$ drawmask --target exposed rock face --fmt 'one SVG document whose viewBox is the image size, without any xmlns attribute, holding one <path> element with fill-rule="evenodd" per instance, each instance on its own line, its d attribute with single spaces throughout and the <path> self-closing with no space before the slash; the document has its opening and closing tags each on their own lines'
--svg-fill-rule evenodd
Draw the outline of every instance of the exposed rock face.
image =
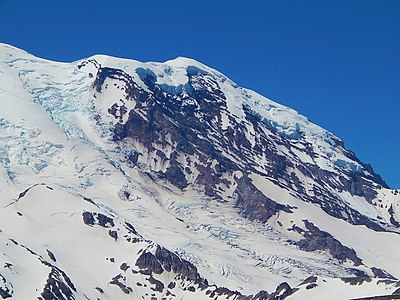
<svg viewBox="0 0 400 300">
<path fill-rule="evenodd" d="M 354 224 L 361 224 L 378 231 L 384 230 L 379 221 L 370 219 L 361 214 L 341 199 L 340 193 L 344 192 L 363 197 L 371 202 L 376 195 L 376 188 L 380 186 L 387 187 L 386 183 L 375 173 L 370 166 L 359 161 L 352 152 L 346 149 L 340 139 L 327 135 L 326 140 L 353 164 L 338 159 L 331 170 L 323 169 L 316 162 L 320 155 L 309 141 L 300 127 L 284 131 L 280 125 L 264 117 L 246 103 L 237 108 L 244 116 L 240 118 L 229 110 L 229 97 L 220 85 L 225 79 L 218 78 L 209 72 L 190 65 L 186 69 L 187 83 L 177 86 L 157 83 L 157 75 L 149 69 L 137 68 L 136 72 L 146 87 L 146 90 L 130 75 L 123 70 L 99 66 L 93 86 L 99 94 L 106 88 L 106 78 L 118 80 L 124 92 L 124 99 L 115 99 L 108 112 L 115 118 L 114 140 L 121 143 L 126 150 L 128 161 L 151 172 L 154 179 L 165 179 L 180 189 L 195 188 L 212 198 L 227 200 L 227 196 L 236 198 L 236 206 L 241 214 L 250 219 L 265 222 L 273 215 L 282 210 L 288 212 L 290 208 L 283 206 L 259 192 L 250 199 L 242 196 L 255 189 L 247 179 L 238 179 L 235 175 L 238 170 L 243 174 L 255 173 L 267 177 L 276 184 L 290 191 L 300 199 L 320 206 L 326 213 Z M 300 178 L 299 173 L 303 176 L 313 179 L 314 183 L 310 189 Z M 300 160 L 298 152 L 301 152 L 315 162 Z M 129 149 L 132 144 L 140 145 L 141 151 L 136 147 Z M 227 192 L 233 188 L 235 192 L 233 195 Z M 243 97 L 249 97 L 243 90 Z M 295 167 L 300 172 L 292 172 Z"/>
<path fill-rule="evenodd" d="M 384 270 L 375 267 L 371 267 L 371 271 L 372 271 L 375 277 L 380 278 L 386 278 L 390 280 L 395 280 L 397 279 L 390 274 Z"/>
<path fill-rule="evenodd" d="M 269 296 L 271 300 L 282 300 L 286 298 L 291 295 L 297 291 L 297 289 L 292 289 L 288 283 L 284 282 L 279 285 L 274 293 Z"/>
<path fill-rule="evenodd" d="M 112 284 L 118 286 L 125 294 L 129 294 L 134 291 L 133 290 L 132 288 L 126 285 L 125 280 L 126 282 L 126 277 L 121 274 L 116 275 L 118 276 L 113 277 L 109 284 Z"/>
<path fill-rule="evenodd" d="M 114 225 L 114 220 L 108 217 L 103 214 L 99 213 L 93 213 L 85 211 L 82 215 L 84 223 L 87 225 L 98 225 L 107 228 L 113 227 Z"/>
<path fill-rule="evenodd" d="M 284 282 L 283 281 L 276 289 L 276 291 L 270 294 L 269 293 L 265 291 L 261 291 L 251 298 L 253 300 L 283 300 L 297 291 L 299 289 L 292 289 L 288 283 Z"/>
<path fill-rule="evenodd" d="M 12 290 L 10 290 L 10 288 L 6 286 L 7 281 L 6 280 L 3 276 L 3 275 L 0 274 L 1 285 L 0 288 L 0 296 L 4 299 L 11 298 L 12 296 Z"/>
<path fill-rule="evenodd" d="M 235 206 L 239 208 L 242 215 L 252 220 L 258 220 L 262 222 L 266 222 L 270 217 L 274 215 L 280 211 L 284 211 L 290 213 L 292 212 L 291 208 L 287 206 L 278 203 L 267 197 L 253 185 L 251 181 L 247 176 L 243 176 L 243 177 L 237 180 L 237 190 L 236 188 L 237 200 Z"/>
<path fill-rule="evenodd" d="M 70 280 L 65 273 L 60 270 L 56 268 L 52 268 L 43 291 L 41 295 L 43 298 L 45 300 L 61 299 L 70 300 L 75 299 L 74 293 L 76 290 L 74 286 Z"/>
<path fill-rule="evenodd" d="M 172 252 L 158 245 L 154 254 L 146 251 L 142 253 L 136 262 L 136 266 L 143 270 L 143 269 L 149 271 L 151 275 L 151 273 L 161 274 L 164 270 L 168 272 L 172 272 L 180 275 L 184 278 L 191 280 L 198 281 L 203 281 L 195 266 L 189 262 L 182 259 Z"/>
<path fill-rule="evenodd" d="M 152 276 L 151 275 L 148 279 L 149 282 L 153 285 L 154 285 L 153 290 L 161 293 L 164 291 L 164 284 L 160 281 L 156 279 Z"/>
<path fill-rule="evenodd" d="M 360 285 L 364 283 L 365 282 L 370 282 L 373 280 L 370 277 L 366 276 L 357 276 L 355 277 L 345 278 L 341 278 L 343 279 L 341 280 L 351 285 Z"/>
<path fill-rule="evenodd" d="M 356 266 L 363 264 L 361 260 L 357 255 L 355 251 L 345 246 L 331 235 L 325 231 L 321 231 L 320 229 L 310 222 L 304 219 L 303 221 L 307 230 L 305 231 L 300 228 L 293 228 L 293 230 L 300 232 L 304 238 L 296 243 L 301 250 L 308 251 L 324 250 L 328 251 L 332 256 L 342 262 L 343 262 L 347 259 L 353 261 Z"/>
<path fill-rule="evenodd" d="M 148 271 L 150 275 L 152 273 L 161 274 L 164 270 L 161 264 L 153 254 L 149 252 L 143 252 L 139 257 L 136 262 L 136 266 L 143 270 L 143 269 Z"/>
<path fill-rule="evenodd" d="M 297 291 L 297 289 L 292 289 L 287 283 L 283 283 L 278 286 L 275 292 L 270 294 L 265 291 L 261 291 L 254 295 L 244 295 L 237 291 L 233 291 L 227 288 L 208 284 L 207 280 L 201 277 L 194 265 L 178 256 L 174 253 L 160 246 L 156 246 L 155 254 L 144 250 L 136 261 L 136 266 L 141 269 L 142 274 L 150 275 L 147 280 L 154 285 L 153 289 L 154 291 L 163 292 L 165 287 L 163 283 L 152 276 L 163 274 L 163 272 L 171 272 L 175 274 L 175 279 L 181 281 L 188 280 L 196 285 L 194 286 L 189 286 L 186 290 L 194 292 L 199 289 L 201 290 L 205 290 L 205 293 L 208 297 L 213 299 L 219 296 L 230 298 L 233 297 L 236 299 L 249 300 L 282 300 L 286 298 Z M 113 279 L 112 283 L 121 287 L 124 291 L 129 292 L 126 286 L 120 283 L 119 279 L 124 277 L 119 275 Z M 177 284 L 174 282 L 170 282 L 166 288 L 173 290 Z"/>
<path fill-rule="evenodd" d="M 344 246 L 341 242 L 336 239 L 329 233 L 321 230 L 312 223 L 306 220 L 303 220 L 305 226 L 307 230 L 307 232 L 298 227 L 294 227 L 290 230 L 296 231 L 302 234 L 304 238 L 297 242 L 296 243 L 301 250 L 308 251 L 313 251 L 320 250 L 327 251 L 335 258 L 342 262 L 343 262 L 347 259 L 352 260 L 357 267 L 362 264 L 361 259 L 357 256 L 356 252 L 348 247 Z"/>
<path fill-rule="evenodd" d="M 57 260 L 55 256 L 51 251 L 47 249 L 47 253 L 51 260 L 52 259 L 55 263 Z"/>
</svg>

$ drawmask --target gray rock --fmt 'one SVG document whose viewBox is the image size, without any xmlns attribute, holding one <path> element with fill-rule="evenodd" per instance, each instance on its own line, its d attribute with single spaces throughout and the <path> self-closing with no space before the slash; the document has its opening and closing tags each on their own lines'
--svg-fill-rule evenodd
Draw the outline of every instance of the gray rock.
<svg viewBox="0 0 400 300">
<path fill-rule="evenodd" d="M 301 250 L 308 251 L 325 250 L 329 252 L 333 257 L 337 259 L 341 262 L 343 262 L 347 259 L 353 261 L 356 266 L 361 265 L 362 261 L 357 255 L 355 251 L 344 245 L 330 234 L 328 232 L 322 231 L 316 226 L 312 223 L 307 220 L 303 220 L 307 231 L 303 231 L 303 237 L 305 237 L 296 243 Z"/>
</svg>

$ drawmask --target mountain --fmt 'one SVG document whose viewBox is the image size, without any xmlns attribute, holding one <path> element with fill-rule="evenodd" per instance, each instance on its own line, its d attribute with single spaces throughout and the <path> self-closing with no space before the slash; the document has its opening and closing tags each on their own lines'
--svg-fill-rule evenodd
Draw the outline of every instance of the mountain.
<svg viewBox="0 0 400 300">
<path fill-rule="evenodd" d="M 0 44 L 0 296 L 4 299 L 315 299 L 346 299 L 400 293 L 400 191 L 389 188 L 383 179 L 345 147 L 342 140 L 295 111 L 239 86 L 222 74 L 196 61 L 182 57 L 163 63 L 143 62 L 97 55 L 68 64 L 41 59 L 8 45 Z"/>
</svg>

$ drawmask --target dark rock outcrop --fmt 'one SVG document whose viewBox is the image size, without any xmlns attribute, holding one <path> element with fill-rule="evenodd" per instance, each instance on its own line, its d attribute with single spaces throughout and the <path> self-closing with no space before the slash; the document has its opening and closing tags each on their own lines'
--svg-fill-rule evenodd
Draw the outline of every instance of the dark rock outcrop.
<svg viewBox="0 0 400 300">
<path fill-rule="evenodd" d="M 370 277 L 366 276 L 357 276 L 355 277 L 341 278 L 342 281 L 351 285 L 360 285 L 364 283 L 365 282 L 370 282 L 373 280 Z"/>
<path fill-rule="evenodd" d="M 371 271 L 372 271 L 375 277 L 380 278 L 388 279 L 392 280 L 396 280 L 396 278 L 384 270 L 375 267 L 371 267 Z"/>
<path fill-rule="evenodd" d="M 129 294 L 134 291 L 133 290 L 131 287 L 126 284 L 126 277 L 121 274 L 119 274 L 112 278 L 113 279 L 109 283 L 118 286 L 125 294 Z"/>
<path fill-rule="evenodd" d="M 279 211 L 291 211 L 288 207 L 279 204 L 259 191 L 250 200 L 243 195 L 254 189 L 247 178 L 235 183 L 234 174 L 238 170 L 244 174 L 255 173 L 267 178 L 299 199 L 319 205 L 328 215 L 345 220 L 354 225 L 364 225 L 379 232 L 385 230 L 378 220 L 373 220 L 359 213 L 341 198 L 339 193 L 345 191 L 353 195 L 364 197 L 370 203 L 376 196 L 378 187 L 388 187 L 380 176 L 374 172 L 370 165 L 360 162 L 352 152 L 346 149 L 342 141 L 328 133 L 326 138 L 332 146 L 357 165 L 349 167 L 344 161 L 338 160 L 331 171 L 320 168 L 316 162 L 304 161 L 295 153 L 302 152 L 313 160 L 320 156 L 299 126 L 291 132 L 277 130 L 277 124 L 265 118 L 258 113 L 247 103 L 242 104 L 243 119 L 237 118 L 228 109 L 227 98 L 219 83 L 226 80 L 194 66 L 186 67 L 188 82 L 175 87 L 157 83 L 157 75 L 149 69 L 137 68 L 136 72 L 147 88 L 142 88 L 131 75 L 120 69 L 98 66 L 98 72 L 93 84 L 94 89 L 99 93 L 108 88 L 105 82 L 107 78 L 118 80 L 120 84 L 114 88 L 122 89 L 125 93 L 125 99 L 115 99 L 115 103 L 109 108 L 109 113 L 115 117 L 114 140 L 128 146 L 130 140 L 139 143 L 145 151 L 141 153 L 136 149 L 126 149 L 128 163 L 152 171 L 151 177 L 155 180 L 164 179 L 180 189 L 193 188 L 214 199 L 220 200 L 226 190 L 237 184 L 236 193 L 237 197 L 236 206 L 241 214 L 250 219 L 264 222 Z M 304 176 L 312 179 L 315 184 L 311 187 L 306 188 L 304 183 L 293 169 L 297 169 Z M 134 108 L 129 111 L 123 103 L 132 103 Z M 285 148 L 288 155 L 283 154 L 278 148 Z M 398 226 L 394 217 L 392 221 L 393 226 Z M 122 122 L 124 116 L 129 118 L 126 122 Z M 259 161 L 267 161 L 262 166 Z M 247 92 L 243 92 L 244 99 Z"/>
<path fill-rule="evenodd" d="M 171 271 L 180 275 L 190 280 L 201 280 L 201 277 L 196 268 L 193 264 L 181 258 L 174 253 L 160 246 L 158 246 L 156 250 L 155 256 L 156 258 L 167 272 Z"/>
<path fill-rule="evenodd" d="M 291 213 L 292 209 L 289 207 L 278 203 L 267 197 L 260 191 L 254 186 L 250 178 L 249 179 L 246 175 L 241 178 L 236 180 L 237 182 L 237 190 L 236 188 L 237 199 L 234 207 L 238 207 L 240 210 L 242 215 L 252 220 L 258 220 L 262 222 L 266 222 L 270 217 L 274 215 L 280 211 Z"/>
<path fill-rule="evenodd" d="M 108 235 L 109 233 L 109 237 L 110 236 L 116 241 L 118 239 L 118 235 L 117 231 L 113 230 L 109 230 Z"/>
<path fill-rule="evenodd" d="M 254 300 L 281 300 L 286 299 L 286 298 L 294 293 L 299 289 L 296 288 L 292 289 L 288 283 L 284 282 L 283 282 L 276 288 L 275 292 L 271 293 L 265 292 L 267 291 L 262 291 L 258 292 L 255 296 L 250 299 Z"/>
<path fill-rule="evenodd" d="M 8 288 L 9 287 L 4 286 L 7 282 L 5 277 L 1 274 L 0 273 L 0 277 L 1 283 L 2 281 L 3 286 L 0 286 L 0 295 L 2 298 L 3 299 L 11 298 L 13 293 L 13 291 Z"/>
<path fill-rule="evenodd" d="M 114 227 L 115 225 L 113 219 L 101 213 L 94 213 L 86 211 L 82 213 L 83 221 L 86 225 L 91 225 L 89 226 L 98 225 L 105 228 L 107 228 Z"/>
<path fill-rule="evenodd" d="M 158 245 L 156 248 L 155 254 L 145 251 L 140 255 L 136 262 L 136 266 L 143 270 L 149 271 L 149 273 L 161 274 L 165 271 L 168 272 L 172 272 L 179 275 L 183 278 L 196 281 L 202 282 L 203 280 L 198 272 L 196 267 L 192 264 L 186 260 L 182 259 L 174 253 Z"/>
<path fill-rule="evenodd" d="M 146 270 L 150 272 L 150 273 L 161 274 L 164 270 L 161 264 L 156 257 L 152 253 L 145 251 L 139 256 L 139 257 L 136 261 L 135 265 L 141 269 L 142 270 Z"/>
<path fill-rule="evenodd" d="M 274 300 L 281 300 L 285 299 L 294 293 L 299 289 L 296 288 L 292 289 L 288 283 L 284 282 L 277 287 L 275 292 L 270 295 L 267 299 Z"/>
<path fill-rule="evenodd" d="M 63 300 L 71 300 L 75 299 L 75 294 L 76 290 L 74 286 L 71 281 L 65 273 L 57 268 L 53 267 L 49 275 L 45 286 L 41 295 L 43 300 L 52 300 L 56 299 Z"/>
<path fill-rule="evenodd" d="M 51 259 L 55 262 L 57 262 L 57 260 L 55 256 L 51 251 L 47 249 L 48 250 L 46 250 L 50 259 Z"/>
<path fill-rule="evenodd" d="M 164 289 L 164 284 L 160 281 L 156 279 L 152 276 L 150 276 L 147 280 L 153 285 L 155 286 L 151 288 L 153 289 L 151 290 L 155 290 L 154 291 L 162 293 Z"/>
<path fill-rule="evenodd" d="M 90 212 L 86 212 L 86 210 L 82 215 L 84 224 L 89 225 L 94 225 L 95 223 L 94 215 Z"/>
<path fill-rule="evenodd" d="M 307 231 L 297 228 L 292 229 L 298 231 L 303 234 L 304 238 L 297 242 L 296 243 L 301 250 L 308 251 L 314 251 L 318 250 L 327 251 L 335 258 L 342 262 L 343 262 L 347 259 L 353 261 L 356 266 L 361 265 L 362 261 L 357 255 L 355 251 L 344 245 L 330 234 L 328 232 L 322 231 L 316 226 L 312 223 L 307 220 L 303 220 Z"/>
<path fill-rule="evenodd" d="M 301 283 L 298 285 L 302 285 L 309 284 L 316 283 L 316 282 L 318 278 L 315 276 L 311 276 L 307 278 Z"/>
</svg>

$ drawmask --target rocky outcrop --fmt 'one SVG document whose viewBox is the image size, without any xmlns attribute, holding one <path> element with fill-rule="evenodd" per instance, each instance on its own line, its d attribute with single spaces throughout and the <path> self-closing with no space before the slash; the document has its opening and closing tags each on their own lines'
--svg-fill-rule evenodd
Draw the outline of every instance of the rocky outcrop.
<svg viewBox="0 0 400 300">
<path fill-rule="evenodd" d="M 152 276 L 150 276 L 147 280 L 154 286 L 151 289 L 154 291 L 162 293 L 164 290 L 164 285 L 161 281 L 156 279 Z"/>
<path fill-rule="evenodd" d="M 164 270 L 161 264 L 155 256 L 155 255 L 150 252 L 144 251 L 138 258 L 135 265 L 140 269 L 148 272 L 148 274 L 153 274 L 151 273 L 159 274 L 163 273 Z"/>
<path fill-rule="evenodd" d="M 7 285 L 6 286 L 7 282 L 6 278 L 2 275 L 0 273 L 0 295 L 2 298 L 3 299 L 11 298 L 13 293 L 13 291 Z"/>
<path fill-rule="evenodd" d="M 356 267 L 362 264 L 362 260 L 359 258 L 354 250 L 344 245 L 330 234 L 328 232 L 322 231 L 316 226 L 312 223 L 307 220 L 303 220 L 306 230 L 304 230 L 298 227 L 293 227 L 290 229 L 296 231 L 301 234 L 302 234 L 304 238 L 295 243 L 298 245 L 301 250 L 308 251 L 327 251 L 335 258 L 342 262 L 346 261 L 348 259 L 353 262 Z"/>
<path fill-rule="evenodd" d="M 112 278 L 112 279 L 110 282 L 110 284 L 118 286 L 125 294 L 129 294 L 134 291 L 133 290 L 131 287 L 126 284 L 126 278 L 124 275 L 120 274 L 119 274 Z"/>
<path fill-rule="evenodd" d="M 198 272 L 196 267 L 191 263 L 181 258 L 174 253 L 158 245 L 156 248 L 155 254 L 147 251 L 142 252 L 136 262 L 136 266 L 143 270 L 147 271 L 150 275 L 151 273 L 160 274 L 164 272 L 172 272 L 179 275 L 183 278 L 196 281 L 202 282 L 203 280 Z"/>
<path fill-rule="evenodd" d="M 82 213 L 83 221 L 86 225 L 91 225 L 89 226 L 98 225 L 105 228 L 115 227 L 114 226 L 114 222 L 112 218 L 110 218 L 103 214 L 99 213 L 94 213 L 86 211 Z"/>
<path fill-rule="evenodd" d="M 397 279 L 386 271 L 379 268 L 373 267 L 371 267 L 371 270 L 376 278 L 382 278 L 392 280 L 397 280 Z"/>
<path fill-rule="evenodd" d="M 269 296 L 268 300 L 281 300 L 285 299 L 294 293 L 299 289 L 295 288 L 292 289 L 288 283 L 284 282 L 283 281 L 276 289 L 276 291 Z"/>
<path fill-rule="evenodd" d="M 346 191 L 353 195 L 364 197 L 369 203 L 377 195 L 376 188 L 388 186 L 373 170 L 370 165 L 360 162 L 353 153 L 345 148 L 343 142 L 333 136 L 328 138 L 332 146 L 338 149 L 358 166 L 347 168 L 345 162 L 337 161 L 336 170 L 329 171 L 321 168 L 315 163 L 301 160 L 296 153 L 301 152 L 313 159 L 319 156 L 314 147 L 306 138 L 300 127 L 288 133 L 277 129 L 277 124 L 254 111 L 251 106 L 245 103 L 240 108 L 244 115 L 244 119 L 240 119 L 228 110 L 228 100 L 220 85 L 221 79 L 206 71 L 193 66 L 186 67 L 188 83 L 176 86 L 158 83 L 157 75 L 149 69 L 137 68 L 136 71 L 147 89 L 142 88 L 131 75 L 120 69 L 99 66 L 93 85 L 97 93 L 101 93 L 105 88 L 107 78 L 119 80 L 126 95 L 122 102 L 134 103 L 134 108 L 129 111 L 115 99 L 115 105 L 110 106 L 109 113 L 117 119 L 114 130 L 114 140 L 127 147 L 131 144 L 140 144 L 143 151 L 135 148 L 126 150 L 128 162 L 151 172 L 154 180 L 165 180 L 182 190 L 189 188 L 197 189 L 211 198 L 220 200 L 226 197 L 226 192 L 236 183 L 234 177 L 235 171 L 240 171 L 244 174 L 255 173 L 266 177 L 280 187 L 288 190 L 299 199 L 319 205 L 329 215 L 345 220 L 356 225 L 364 225 L 379 232 L 385 230 L 378 220 L 369 219 L 352 208 L 340 198 L 339 192 Z M 237 198 L 235 205 L 242 215 L 250 219 L 264 222 L 280 210 L 289 211 L 290 209 L 281 205 L 256 190 L 256 196 L 249 198 L 242 196 L 255 189 L 244 180 L 237 182 L 236 194 Z M 311 189 L 293 172 L 294 168 L 315 182 Z M 288 155 L 282 153 L 279 148 L 284 148 Z M 266 162 L 260 166 L 260 161 Z M 127 121 L 123 122 L 125 116 Z"/>
<path fill-rule="evenodd" d="M 242 215 L 252 220 L 257 220 L 262 222 L 266 222 L 272 216 L 276 214 L 280 211 L 283 211 L 288 213 L 292 213 L 292 208 L 278 203 L 267 197 L 253 185 L 251 179 L 244 175 L 242 178 L 236 180 L 237 182 L 237 187 L 236 191 L 237 199 L 235 205 L 240 210 Z"/>
<path fill-rule="evenodd" d="M 274 292 L 270 294 L 266 291 L 262 291 L 258 292 L 255 296 L 250 299 L 254 300 L 281 300 L 285 299 L 294 293 L 299 289 L 296 288 L 292 289 L 288 283 L 284 282 L 283 282 L 276 288 L 275 292 Z"/>
<path fill-rule="evenodd" d="M 53 267 L 49 275 L 45 286 L 43 291 L 41 295 L 43 300 L 52 300 L 56 299 L 71 300 L 75 299 L 74 293 L 76 290 L 73 284 L 66 274 L 57 268 Z"/>
<path fill-rule="evenodd" d="M 237 291 L 234 291 L 224 287 L 220 287 L 213 285 L 209 285 L 206 279 L 202 278 L 194 265 L 178 256 L 174 253 L 160 246 L 156 246 L 155 254 L 144 250 L 136 261 L 136 266 L 140 269 L 143 274 L 150 275 L 148 281 L 154 285 L 153 290 L 161 292 L 164 290 L 164 284 L 160 281 L 154 278 L 153 274 L 159 275 L 165 272 L 172 272 L 178 276 L 174 278 L 181 281 L 183 280 L 187 280 L 194 283 L 196 286 L 189 286 L 187 289 L 194 292 L 198 289 L 205 290 L 205 294 L 214 299 L 215 297 L 222 296 L 229 298 L 234 297 L 235 299 L 250 300 L 281 300 L 285 299 L 290 295 L 297 291 L 297 289 L 293 289 L 285 282 L 280 284 L 272 294 L 262 290 L 255 295 L 244 295 Z M 176 282 L 170 282 L 167 287 L 170 289 L 174 289 L 176 285 Z"/>
</svg>

